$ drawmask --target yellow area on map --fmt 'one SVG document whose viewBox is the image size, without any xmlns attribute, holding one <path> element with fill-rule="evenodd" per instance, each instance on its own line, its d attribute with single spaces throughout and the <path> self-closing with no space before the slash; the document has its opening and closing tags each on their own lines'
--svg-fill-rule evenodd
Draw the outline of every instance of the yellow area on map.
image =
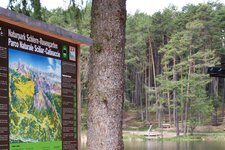
<svg viewBox="0 0 225 150">
<path fill-rule="evenodd" d="M 18 97 L 19 98 L 22 100 L 26 100 L 28 96 L 29 97 L 32 97 L 34 94 L 34 82 L 32 81 L 23 82 L 20 80 L 16 83 L 15 84 L 16 88 L 17 88 L 15 92 L 16 92 L 16 94 Z"/>
</svg>

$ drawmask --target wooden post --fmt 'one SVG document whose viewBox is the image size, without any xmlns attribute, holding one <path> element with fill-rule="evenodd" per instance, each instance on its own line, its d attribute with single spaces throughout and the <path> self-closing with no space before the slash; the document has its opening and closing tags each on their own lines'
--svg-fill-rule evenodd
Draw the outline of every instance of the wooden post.
<svg viewBox="0 0 225 150">
<path fill-rule="evenodd" d="M 78 150 L 82 149 L 81 148 L 81 116 L 80 118 L 81 114 L 81 89 L 80 74 L 80 46 L 78 46 L 77 49 L 77 126 L 78 138 L 77 136 L 78 140 Z"/>
</svg>

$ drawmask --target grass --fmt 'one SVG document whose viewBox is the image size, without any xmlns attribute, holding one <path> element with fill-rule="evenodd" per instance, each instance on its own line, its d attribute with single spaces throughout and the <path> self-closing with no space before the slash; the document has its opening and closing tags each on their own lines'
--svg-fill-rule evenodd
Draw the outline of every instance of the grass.
<svg viewBox="0 0 225 150">
<path fill-rule="evenodd" d="M 160 138 L 157 140 L 162 141 L 174 141 L 172 142 L 180 141 L 184 141 L 182 142 L 189 141 L 202 141 L 202 136 L 196 135 L 192 135 L 194 136 L 182 136 L 170 138 Z"/>
<path fill-rule="evenodd" d="M 125 141 L 129 141 L 133 139 L 136 141 L 136 140 L 140 140 L 143 141 L 147 140 L 143 135 L 139 135 L 126 133 L 123 133 L 123 140 Z"/>
<path fill-rule="evenodd" d="M 199 134 L 195 134 L 190 136 L 182 136 L 170 138 L 162 138 L 158 140 L 162 141 L 225 141 L 225 134 L 223 133 L 212 133 L 208 134 L 200 133 Z"/>
<path fill-rule="evenodd" d="M 222 131 L 218 132 L 206 132 L 198 133 L 194 133 L 194 135 L 199 135 L 212 136 L 225 136 L 225 132 L 220 132 Z"/>
</svg>

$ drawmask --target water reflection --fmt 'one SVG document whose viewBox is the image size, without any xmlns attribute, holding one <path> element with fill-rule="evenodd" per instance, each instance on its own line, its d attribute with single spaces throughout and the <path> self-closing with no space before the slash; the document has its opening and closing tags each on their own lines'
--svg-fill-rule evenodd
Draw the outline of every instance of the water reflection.
<svg viewBox="0 0 225 150">
<path fill-rule="evenodd" d="M 192 142 L 176 142 L 150 141 L 140 141 L 136 142 L 126 141 L 125 144 L 125 150 L 225 150 L 225 143 L 219 142 L 208 142 L 204 141 L 196 142 L 190 141 Z"/>
<path fill-rule="evenodd" d="M 217 142 L 201 141 L 177 142 L 159 141 L 153 141 L 149 140 L 145 141 L 143 140 L 129 139 L 129 140 L 124 142 L 125 148 L 125 150 L 225 150 L 225 142 Z M 82 150 L 85 150 L 86 148 L 86 136 L 82 136 L 81 138 L 82 142 Z"/>
</svg>

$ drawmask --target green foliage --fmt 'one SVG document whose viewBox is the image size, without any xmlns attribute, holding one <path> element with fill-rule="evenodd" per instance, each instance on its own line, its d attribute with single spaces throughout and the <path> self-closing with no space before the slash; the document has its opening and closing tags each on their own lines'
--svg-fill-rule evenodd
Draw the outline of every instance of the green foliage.
<svg viewBox="0 0 225 150">
<path fill-rule="evenodd" d="M 218 64 L 218 57 L 221 52 L 222 47 L 218 37 L 224 37 L 222 36 L 216 36 L 224 29 L 219 27 L 220 21 L 215 19 L 217 12 L 221 11 L 221 7 L 225 8 L 222 4 L 207 4 L 200 4 L 197 6 L 191 5 L 187 5 L 182 12 L 179 12 L 174 9 L 169 8 L 164 10 L 163 12 L 158 12 L 149 18 L 149 29 L 147 35 L 138 36 L 139 33 L 132 34 L 132 30 L 128 30 L 130 25 L 135 32 L 137 28 L 141 29 L 141 26 L 134 26 L 135 21 L 128 17 L 127 34 L 127 53 L 126 62 L 127 66 L 126 75 L 127 75 L 126 82 L 126 90 L 127 98 L 131 100 L 131 96 L 132 92 L 137 85 L 135 85 L 135 73 L 143 73 L 149 76 L 148 72 L 145 72 L 148 67 L 152 65 L 146 56 L 149 57 L 145 47 L 141 47 L 141 43 L 145 42 L 147 50 L 149 37 L 150 37 L 154 52 L 155 64 L 161 56 L 161 72 L 159 72 L 156 80 L 159 87 L 158 86 L 159 97 L 151 95 L 148 100 L 155 104 L 150 107 L 156 108 L 152 110 L 158 111 L 158 109 L 163 110 L 174 107 L 174 103 L 170 107 L 166 107 L 168 99 L 164 96 L 166 92 L 172 93 L 175 90 L 177 94 L 177 99 L 179 114 L 182 114 L 185 101 L 189 103 L 188 110 L 189 126 L 193 131 L 196 126 L 204 123 L 209 120 L 209 117 L 212 110 L 212 100 L 210 99 L 206 88 L 210 82 L 210 78 L 205 74 L 208 67 Z M 152 93 L 148 85 L 145 85 L 145 91 L 150 94 Z M 143 51 L 132 51 L 131 49 L 137 47 Z M 174 82 L 173 75 L 177 73 L 177 78 Z M 140 37 L 146 38 L 140 41 L 139 42 Z M 160 53 L 157 57 L 157 48 Z M 148 81 L 153 77 L 149 77 Z M 135 38 L 133 40 L 130 36 Z"/>
<path fill-rule="evenodd" d="M 136 109 L 135 105 L 130 102 L 129 100 L 125 100 L 124 103 L 123 110 L 126 111 L 135 111 Z"/>
<path fill-rule="evenodd" d="M 178 104 L 188 103 L 188 123 L 192 134 L 197 125 L 201 125 L 209 121 L 209 117 L 212 111 L 212 102 L 206 89 L 211 80 L 206 74 L 207 67 L 213 66 L 218 63 L 218 58 L 220 51 L 221 44 L 219 45 L 213 42 L 218 41 L 216 34 L 220 33 L 223 28 L 215 30 L 216 26 L 219 27 L 219 20 L 214 20 L 216 12 L 221 10 L 215 10 L 216 7 L 209 4 L 200 4 L 197 6 L 191 5 L 187 5 L 182 12 L 178 17 L 181 21 L 186 22 L 180 27 L 184 28 L 180 31 L 172 34 L 170 39 L 167 44 L 160 49 L 161 54 L 163 55 L 161 63 L 164 66 L 161 75 L 159 75 L 157 80 L 160 86 L 161 91 L 176 91 L 178 99 Z M 181 105 L 177 105 L 179 106 L 178 110 L 180 111 L 186 109 Z M 178 77 L 176 81 L 172 80 L 175 73 Z M 214 39 L 215 41 L 211 40 Z"/>
<path fill-rule="evenodd" d="M 31 5 L 33 9 L 32 17 L 39 20 L 42 20 L 41 11 L 41 5 L 40 0 L 31 0 Z"/>
<path fill-rule="evenodd" d="M 220 105 L 220 101 L 214 101 L 210 98 L 209 85 L 211 81 L 210 77 L 206 73 L 207 67 L 219 64 L 219 56 L 221 53 L 225 54 L 224 38 L 225 36 L 225 5 L 217 2 L 210 2 L 196 5 L 190 4 L 183 7 L 180 12 L 175 6 L 171 5 L 163 10 L 150 15 L 145 14 L 138 11 L 134 14 L 127 14 L 126 31 L 125 64 L 126 64 L 125 77 L 126 84 L 125 87 L 125 96 L 124 109 L 127 110 L 139 108 L 134 106 L 142 104 L 146 105 L 146 110 L 150 110 L 155 112 L 160 109 L 167 113 L 169 109 L 173 109 L 175 107 L 172 94 L 175 90 L 176 94 L 177 107 L 179 117 L 184 114 L 184 104 L 189 103 L 188 108 L 188 122 L 192 133 L 197 125 L 201 125 L 208 121 L 213 107 L 217 109 Z M 75 0 L 72 0 L 67 9 L 58 8 L 51 10 L 41 7 L 39 0 L 23 0 L 19 2 L 16 0 L 10 0 L 7 8 L 47 22 L 58 25 L 68 30 L 82 34 L 86 36 L 90 36 L 91 2 L 88 2 L 85 8 L 80 7 Z M 87 96 L 87 84 L 88 80 L 87 75 L 89 57 L 89 48 L 82 46 L 81 57 L 82 103 L 85 107 Z M 86 127 L 87 114 L 82 114 L 82 125 Z M 153 66 L 155 70 L 156 80 L 153 76 Z M 16 102 L 17 97 L 13 96 L 11 100 Z M 11 89 L 16 89 L 15 85 L 11 84 Z M 169 100 L 164 94 L 169 92 Z M 54 102 L 55 106 L 59 107 L 58 103 Z M 178 79 L 173 79 L 175 74 Z M 141 97 L 136 96 L 138 92 Z M 15 95 L 13 92 L 11 95 Z M 21 110 L 25 109 L 21 107 Z M 19 119 L 15 117 L 15 120 Z"/>
<path fill-rule="evenodd" d="M 12 10 L 13 11 L 17 11 L 15 12 L 21 13 L 25 15 L 30 16 L 34 15 L 34 18 L 38 19 L 42 19 L 40 18 L 41 16 L 41 7 L 40 0 L 20 0 L 22 1 L 14 0 L 9 0 L 8 9 Z"/>
<path fill-rule="evenodd" d="M 127 18 L 126 29 L 126 44 L 125 53 L 126 57 L 125 61 L 126 65 L 126 99 L 131 100 L 132 98 L 132 94 L 134 90 L 135 86 L 135 74 L 138 72 L 142 75 L 144 71 L 143 64 L 147 63 L 146 62 L 146 51 L 148 47 L 146 43 L 148 39 L 148 35 L 150 31 L 151 21 L 151 17 L 146 14 L 138 12 L 137 12 L 133 15 L 128 14 Z"/>
</svg>

